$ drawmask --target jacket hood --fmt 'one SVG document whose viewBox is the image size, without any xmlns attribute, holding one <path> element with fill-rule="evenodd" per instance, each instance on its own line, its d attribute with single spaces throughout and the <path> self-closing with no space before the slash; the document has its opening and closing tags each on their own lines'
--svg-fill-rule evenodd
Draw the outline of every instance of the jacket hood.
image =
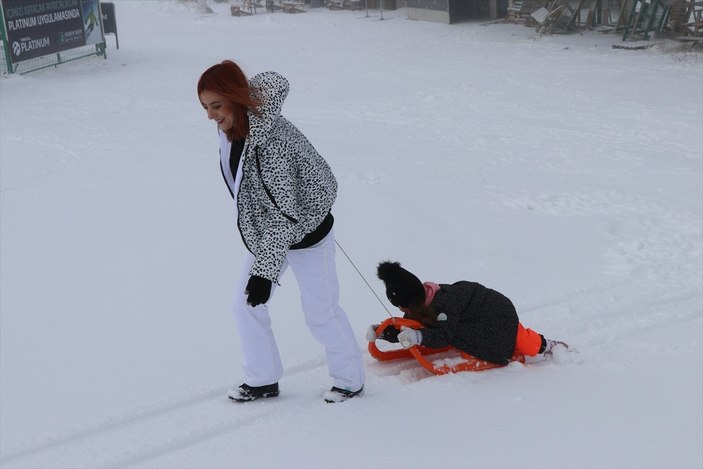
<svg viewBox="0 0 703 469">
<path fill-rule="evenodd" d="M 263 144 L 268 139 L 271 130 L 276 120 L 280 117 L 283 103 L 287 96 L 289 91 L 289 83 L 287 79 L 281 75 L 275 72 L 264 72 L 256 75 L 248 82 L 261 101 L 261 106 L 259 109 L 260 116 L 250 110 L 248 113 L 250 129 L 249 130 L 249 137 L 251 142 L 254 146 Z"/>
</svg>

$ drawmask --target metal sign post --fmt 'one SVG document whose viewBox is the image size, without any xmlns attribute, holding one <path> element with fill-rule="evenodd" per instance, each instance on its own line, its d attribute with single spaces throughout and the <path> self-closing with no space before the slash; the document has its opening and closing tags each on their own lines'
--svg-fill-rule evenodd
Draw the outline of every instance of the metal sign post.
<svg viewBox="0 0 703 469">
<path fill-rule="evenodd" d="M 10 46 L 7 37 L 6 26 L 3 10 L 2 3 L 0 0 L 0 38 L 3 44 L 3 52 L 5 60 L 7 70 L 9 74 L 13 74 L 14 72 L 11 53 L 9 48 Z"/>
<path fill-rule="evenodd" d="M 116 42 L 116 49 L 119 49 L 119 42 L 116 23 L 116 18 L 115 7 L 114 3 L 108 2 L 100 3 L 102 20 L 103 30 L 104 34 L 114 34 Z"/>
</svg>

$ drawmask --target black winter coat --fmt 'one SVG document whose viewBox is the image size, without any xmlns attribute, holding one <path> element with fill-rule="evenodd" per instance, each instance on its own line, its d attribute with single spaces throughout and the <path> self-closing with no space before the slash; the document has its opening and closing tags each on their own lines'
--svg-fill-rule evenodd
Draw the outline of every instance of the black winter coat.
<svg viewBox="0 0 703 469">
<path fill-rule="evenodd" d="M 508 363 L 514 352 L 519 319 L 514 306 L 510 300 L 502 294 L 475 282 L 460 281 L 451 285 L 441 284 L 430 306 L 439 315 L 444 312 L 446 319 L 437 322 L 436 326 L 422 330 L 422 345 L 433 348 L 440 348 L 450 345 L 476 357 L 493 363 L 503 365 Z"/>
</svg>

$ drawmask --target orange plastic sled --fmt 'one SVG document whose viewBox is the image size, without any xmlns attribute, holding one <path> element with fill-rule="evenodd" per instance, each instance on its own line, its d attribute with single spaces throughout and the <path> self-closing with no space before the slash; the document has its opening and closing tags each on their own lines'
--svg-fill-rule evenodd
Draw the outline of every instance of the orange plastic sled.
<svg viewBox="0 0 703 469">
<path fill-rule="evenodd" d="M 482 360 L 450 346 L 439 349 L 428 348 L 420 345 L 416 345 L 407 349 L 399 349 L 384 351 L 377 348 L 376 340 L 368 343 L 368 350 L 371 356 L 380 361 L 387 361 L 405 358 L 415 358 L 426 370 L 437 375 L 468 371 L 481 371 L 504 366 Z M 375 330 L 378 337 L 387 327 L 392 326 L 400 330 L 402 326 L 416 329 L 422 329 L 423 325 L 417 321 L 396 317 L 391 317 L 382 322 Z M 424 356 L 443 352 L 456 352 L 453 354 L 461 359 L 457 362 L 451 364 L 445 363 L 433 363 Z M 511 361 L 518 361 L 524 364 L 525 358 L 523 354 L 517 352 L 512 356 Z"/>
</svg>

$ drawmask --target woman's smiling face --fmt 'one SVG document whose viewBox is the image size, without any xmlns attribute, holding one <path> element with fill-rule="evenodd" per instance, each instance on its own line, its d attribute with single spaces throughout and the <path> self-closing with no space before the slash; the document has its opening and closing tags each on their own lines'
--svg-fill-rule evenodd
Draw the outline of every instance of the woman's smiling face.
<svg viewBox="0 0 703 469">
<path fill-rule="evenodd" d="M 204 89 L 200 95 L 200 100 L 203 107 L 206 110 L 208 119 L 214 120 L 218 125 L 219 129 L 224 132 L 232 129 L 234 122 L 234 112 L 229 102 L 222 96 L 214 92 Z"/>
</svg>

